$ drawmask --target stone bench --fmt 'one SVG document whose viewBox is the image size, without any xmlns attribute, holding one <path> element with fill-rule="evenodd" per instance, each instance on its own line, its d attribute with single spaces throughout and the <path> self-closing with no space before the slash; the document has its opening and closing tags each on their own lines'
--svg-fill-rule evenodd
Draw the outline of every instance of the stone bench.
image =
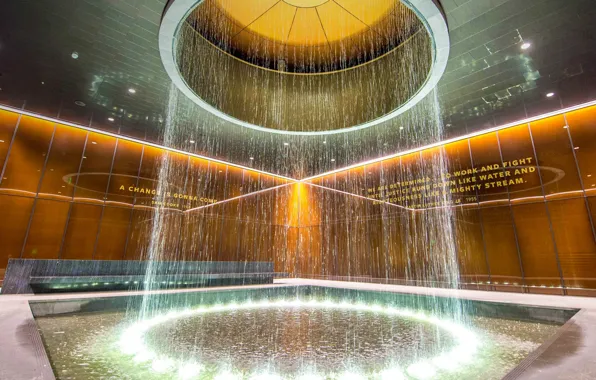
<svg viewBox="0 0 596 380">
<path fill-rule="evenodd" d="M 191 261 L 169 262 L 154 262 L 151 269 L 154 274 L 150 279 L 144 277 L 150 263 L 146 261 L 109 261 L 87 260 L 57 260 L 11 259 L 8 265 L 1 294 L 45 293 L 87 291 L 134 290 L 144 289 L 146 285 L 154 289 L 257 284 L 273 283 L 274 277 L 285 277 L 284 273 L 274 273 L 272 262 L 201 262 Z"/>
</svg>

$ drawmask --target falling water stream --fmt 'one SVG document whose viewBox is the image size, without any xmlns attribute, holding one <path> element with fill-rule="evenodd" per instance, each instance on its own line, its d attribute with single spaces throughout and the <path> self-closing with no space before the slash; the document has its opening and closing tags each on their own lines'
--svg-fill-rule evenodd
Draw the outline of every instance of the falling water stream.
<svg viewBox="0 0 596 380">
<path fill-rule="evenodd" d="M 163 298 L 152 296 L 152 291 L 164 287 L 159 263 L 165 260 L 176 261 L 183 265 L 184 261 L 275 261 L 277 272 L 288 272 L 291 276 L 357 280 L 363 276 L 378 282 L 391 282 L 398 277 L 403 283 L 435 287 L 459 288 L 459 272 L 456 250 L 454 209 L 448 192 L 442 192 L 439 197 L 426 197 L 417 205 L 408 204 L 372 206 L 374 199 L 364 200 L 365 205 L 354 210 L 333 198 L 335 182 L 330 188 L 318 187 L 325 194 L 317 204 L 305 204 L 299 200 L 289 207 L 280 207 L 284 203 L 292 202 L 292 192 L 310 181 L 254 195 L 246 194 L 246 199 L 193 212 L 157 206 L 150 219 L 150 234 L 143 257 L 148 263 L 144 284 L 145 294 L 137 317 L 139 326 L 148 326 L 163 313 Z M 319 314 L 316 310 L 298 315 L 286 314 L 279 320 L 280 312 L 223 315 L 219 321 L 234 331 L 234 317 L 248 325 L 262 325 L 261 329 L 274 329 L 276 335 L 292 334 L 292 323 L 305 318 L 315 324 L 300 332 L 309 345 L 312 339 L 331 339 L 306 356 L 300 353 L 301 347 L 288 349 L 278 339 L 269 338 L 255 346 L 249 334 L 229 334 L 203 318 L 185 320 L 184 334 L 195 329 L 213 330 L 214 336 L 219 336 L 217 352 L 236 347 L 235 360 L 240 367 L 250 368 L 251 351 L 267 352 L 269 366 L 277 371 L 292 370 L 294 364 L 285 367 L 277 362 L 287 355 L 309 363 L 310 368 L 327 356 L 334 367 L 350 366 L 350 360 L 375 360 L 369 355 L 381 347 L 387 351 L 392 342 L 408 352 L 398 341 L 403 338 L 401 328 L 412 329 L 412 346 L 435 341 L 434 351 L 449 341 L 441 327 L 417 332 L 415 327 L 385 325 L 382 320 L 377 321 L 383 336 L 367 350 L 357 345 L 345 344 L 343 356 L 334 351 L 335 340 L 354 340 L 360 332 L 351 331 L 352 336 L 342 335 L 340 331 L 325 337 L 326 331 L 313 331 L 318 320 L 332 318 L 335 314 Z M 380 157 L 390 149 L 394 152 L 416 143 L 441 141 L 443 128 L 437 90 L 407 114 L 378 128 L 333 137 L 333 151 L 349 160 L 364 152 L 367 156 Z M 223 187 L 228 198 L 235 193 L 231 181 L 233 174 L 227 172 L 216 177 L 211 174 L 193 173 L 189 164 L 175 159 L 173 153 L 165 152 L 157 167 L 157 204 L 166 204 L 165 196 L 174 184 L 188 191 L 208 193 L 215 187 Z M 183 149 L 197 149 L 187 143 L 194 137 L 201 135 L 199 123 L 193 121 L 197 116 L 183 107 L 177 88 L 173 83 L 170 89 L 162 144 Z M 321 139 L 307 136 L 289 136 L 286 150 L 276 150 L 263 157 L 273 162 L 282 156 L 285 167 L 273 164 L 277 171 L 303 177 L 309 166 L 322 169 L 320 164 L 310 165 L 320 159 Z M 422 178 L 439 179 L 449 170 L 445 155 L 438 151 L 420 158 L 415 166 L 395 166 L 379 171 L 374 183 L 385 184 Z M 282 120 L 285 83 L 271 93 L 271 109 L 252 109 L 255 114 L 270 114 L 270 120 Z M 374 252 L 367 252 L 365 236 L 355 230 L 365 228 L 363 223 L 373 223 L 381 228 L 383 240 Z M 210 67 L 215 64 L 208 56 L 183 55 L 183 66 L 207 71 L 215 69 L 226 71 L 227 67 Z M 462 304 L 453 300 L 447 317 L 464 333 L 467 320 Z M 423 50 L 415 44 L 428 44 L 427 40 L 414 38 L 404 47 L 403 56 L 426 67 L 415 53 Z M 319 273 L 301 272 L 306 266 L 300 260 L 310 260 L 315 256 L 323 263 Z M 356 315 L 336 315 L 338 323 L 346 323 L 346 331 L 350 331 L 350 323 L 368 323 Z M 363 195 L 362 181 L 345 184 L 344 193 Z M 428 315 L 445 316 L 445 302 L 438 298 Z M 217 151 L 219 141 L 199 141 L 205 152 Z M 214 99 L 225 99 L 230 88 L 209 89 Z M 401 74 L 405 86 L 415 86 L 414 73 L 405 71 Z M 191 37 L 181 38 L 182 44 L 197 45 L 195 31 L 182 31 Z M 312 231 L 318 232 L 326 247 L 312 248 Z M 268 178 L 261 174 L 252 190 L 266 190 Z M 397 243 L 406 260 L 397 261 L 389 254 Z M 356 99 L 360 107 L 377 107 L 376 99 Z M 235 255 L 222 257 L 221 252 L 230 245 L 233 240 L 237 246 Z M 191 351 L 197 343 L 191 334 L 181 345 Z M 317 102 L 329 102 L 314 88 L 309 88 Z M 383 85 L 382 75 L 373 71 L 368 74 L 375 77 L 374 86 Z M 219 223 L 221 231 L 212 232 L 205 220 Z M 305 245 L 300 230 L 309 229 L 310 243 Z M 235 229 L 222 231 L 229 218 L 234 218 Z M 255 133 L 246 143 L 256 139 L 269 139 L 262 133 Z M 320 219 L 316 226 L 302 225 L 302 221 Z M 424 368 L 412 370 L 416 378 L 423 378 Z M 367 138 L 359 145 L 359 136 L 368 136 L 378 134 L 376 139 Z M 168 350 L 177 350 L 173 342 L 163 342 Z M 241 186 L 244 192 L 248 175 L 245 170 Z M 248 103 L 237 105 L 244 110 L 255 106 Z M 167 335 L 180 334 L 173 325 Z M 415 360 L 420 353 L 414 350 L 408 353 Z M 269 234 L 268 240 L 256 242 L 248 239 L 260 239 Z M 343 91 L 341 82 L 333 84 Z M 246 82 L 260 79 L 246 77 Z M 349 199 L 350 195 L 336 195 Z"/>
</svg>

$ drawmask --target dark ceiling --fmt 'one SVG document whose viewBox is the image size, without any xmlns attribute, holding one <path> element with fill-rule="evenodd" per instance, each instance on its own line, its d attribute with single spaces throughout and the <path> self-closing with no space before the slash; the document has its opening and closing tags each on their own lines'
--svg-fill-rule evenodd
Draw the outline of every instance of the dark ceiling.
<svg viewBox="0 0 596 380">
<path fill-rule="evenodd" d="M 3 0 L 0 9 L 0 103 L 151 141 L 162 141 L 171 83 L 161 64 L 157 42 L 159 21 L 167 0 Z M 447 138 L 596 99 L 596 8 L 593 0 L 441 0 L 449 25 L 452 45 L 448 68 L 438 87 L 438 95 Z M 180 132 L 169 143 L 179 148 L 277 173 L 298 177 L 315 174 L 432 141 L 437 135 L 428 128 L 429 102 L 394 120 L 362 131 L 323 137 L 304 137 L 277 135 L 250 130 L 223 122 L 181 97 L 176 104 L 177 126 Z M 528 50 L 521 50 L 522 40 L 532 44 Z M 545 93 L 556 92 L 553 98 L 546 98 Z M 128 93 L 129 87 L 137 90 L 135 95 Z M 85 106 L 76 106 L 74 101 L 83 101 Z M 71 58 L 74 51 L 78 53 L 78 59 Z M 188 136 L 197 142 L 191 146 Z"/>
</svg>

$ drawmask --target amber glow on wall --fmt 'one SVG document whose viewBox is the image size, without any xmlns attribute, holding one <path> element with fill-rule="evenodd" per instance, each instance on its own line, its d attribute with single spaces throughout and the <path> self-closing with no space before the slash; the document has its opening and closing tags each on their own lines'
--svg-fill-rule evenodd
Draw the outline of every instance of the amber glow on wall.
<svg viewBox="0 0 596 380">
<path fill-rule="evenodd" d="M 156 206 L 170 209 L 173 229 L 188 236 L 173 250 L 188 260 L 274 260 L 277 271 L 306 277 L 399 282 L 414 278 L 405 271 L 408 251 L 415 242 L 399 227 L 405 222 L 423 229 L 423 214 L 438 206 L 455 208 L 458 263 L 464 288 L 557 294 L 593 295 L 596 288 L 596 107 L 590 107 L 409 153 L 302 182 L 298 182 L 181 153 L 165 151 L 157 147 L 0 110 L 0 208 L 2 215 L 0 219 L 0 279 L 9 258 L 57 258 L 66 259 L 143 260 Z M 452 191 L 453 204 L 441 204 L 433 190 L 418 199 L 403 191 L 417 183 L 404 184 L 440 154 L 447 158 L 450 178 L 432 178 L 432 183 L 455 181 L 444 187 Z M 163 204 L 154 204 L 158 163 L 163 154 L 170 154 L 184 179 L 170 184 L 170 199 Z"/>
<path fill-rule="evenodd" d="M 237 213 L 233 204 L 217 206 L 227 200 L 287 184 L 290 180 L 269 174 L 163 149 L 147 144 L 37 118 L 33 116 L 2 110 L 0 114 L 0 208 L 2 216 L 0 220 L 0 279 L 2 279 L 9 258 L 84 259 L 112 260 L 140 259 L 144 257 L 154 211 L 158 207 L 169 209 L 175 225 L 183 226 L 198 216 L 190 210 L 212 205 L 212 214 L 204 213 L 217 231 L 210 234 L 209 239 L 221 239 L 221 231 L 228 229 L 228 223 L 220 223 L 222 213 Z M 177 180 L 170 182 L 163 197 L 156 196 L 158 165 L 164 154 L 169 155 L 178 173 Z M 197 257 L 203 253 L 188 246 L 188 258 Z"/>
<path fill-rule="evenodd" d="M 596 198 L 596 107 L 592 106 L 446 144 L 312 179 L 308 182 L 341 194 L 351 193 L 366 201 L 369 207 L 392 205 L 408 213 L 423 213 L 435 207 L 454 207 L 458 226 L 456 230 L 461 280 L 465 287 L 541 293 L 593 295 L 588 289 L 596 289 L 596 235 L 594 225 Z M 413 198 L 411 189 L 417 183 L 399 183 L 404 178 L 411 180 L 432 157 L 441 153 L 447 158 L 451 182 L 448 188 L 453 199 L 451 205 L 437 204 L 431 194 L 425 194 L 420 201 Z M 384 258 L 385 263 L 399 262 L 399 246 L 404 247 L 404 242 L 396 241 L 390 259 Z M 362 249 L 362 255 L 368 255 L 375 250 L 370 245 Z M 310 255 L 326 255 L 325 250 L 318 249 Z M 432 178 L 433 183 L 445 182 L 445 178 Z M 358 233 L 357 229 L 348 228 L 348 233 Z M 360 275 L 356 270 L 343 275 Z M 373 241 L 375 237 L 367 233 L 366 238 Z M 387 233 L 379 231 L 379 240 Z M 399 272 L 398 268 L 385 269 Z M 364 172 L 367 180 L 361 180 Z M 327 205 L 328 210 L 336 207 Z"/>
</svg>

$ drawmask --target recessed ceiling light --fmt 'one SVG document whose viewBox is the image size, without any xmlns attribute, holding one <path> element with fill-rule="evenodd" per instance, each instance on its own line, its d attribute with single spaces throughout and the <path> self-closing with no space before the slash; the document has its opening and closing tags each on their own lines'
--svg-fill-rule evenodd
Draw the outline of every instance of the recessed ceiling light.
<svg viewBox="0 0 596 380">
<path fill-rule="evenodd" d="M 550 97 L 549 98 L 554 96 L 555 94 L 554 92 L 550 92 L 546 94 L 546 97 Z"/>
<path fill-rule="evenodd" d="M 73 51 L 71 55 L 72 58 L 74 59 L 78 59 L 79 57 L 79 53 L 77 51 Z"/>
<path fill-rule="evenodd" d="M 78 100 L 74 102 L 75 104 L 76 105 L 81 107 L 85 107 L 86 105 L 85 103 L 79 100 Z"/>
<path fill-rule="evenodd" d="M 95 145 L 98 143 L 94 141 L 93 142 L 92 140 L 92 144 Z"/>
<path fill-rule="evenodd" d="M 109 117 L 108 120 L 108 121 L 113 122 L 115 119 L 113 117 Z"/>
<path fill-rule="evenodd" d="M 40 83 L 43 85 L 45 85 L 45 82 L 43 81 Z"/>
<path fill-rule="evenodd" d="M 593 175 L 590 174 L 588 174 L 587 177 L 589 178 Z"/>
<path fill-rule="evenodd" d="M 129 93 L 134 94 L 136 93 L 136 89 L 133 88 L 129 88 L 128 91 Z"/>
<path fill-rule="evenodd" d="M 65 188 L 67 186 L 63 185 L 62 184 L 62 188 Z"/>
<path fill-rule="evenodd" d="M 526 50 L 530 48 L 531 47 L 531 43 L 530 42 L 526 42 L 522 44 L 521 47 L 522 50 Z"/>
</svg>

